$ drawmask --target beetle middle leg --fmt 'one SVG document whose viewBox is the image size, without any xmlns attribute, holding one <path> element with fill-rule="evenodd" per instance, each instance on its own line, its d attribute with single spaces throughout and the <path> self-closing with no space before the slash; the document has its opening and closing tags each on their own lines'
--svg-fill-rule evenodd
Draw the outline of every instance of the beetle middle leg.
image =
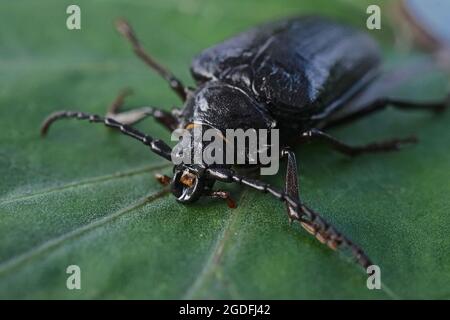
<svg viewBox="0 0 450 320">
<path fill-rule="evenodd" d="M 331 146 L 333 149 L 349 156 L 356 156 L 365 153 L 371 153 L 384 152 L 395 151 L 399 150 L 402 146 L 406 144 L 417 143 L 417 138 L 413 136 L 405 138 L 399 139 L 394 139 L 370 143 L 365 145 L 355 146 L 349 145 L 335 138 L 328 134 L 317 129 L 312 129 L 303 133 L 301 137 L 300 142 L 308 142 L 312 141 L 317 140 L 324 142 Z"/>
<path fill-rule="evenodd" d="M 117 29 L 131 44 L 136 55 L 142 60 L 151 68 L 167 81 L 172 90 L 185 102 L 188 90 L 179 79 L 174 76 L 171 72 L 161 65 L 150 56 L 142 47 L 140 42 L 137 38 L 132 28 L 127 21 L 121 19 L 116 22 Z"/>
<path fill-rule="evenodd" d="M 166 128 L 171 131 L 175 130 L 178 126 L 178 119 L 173 115 L 169 112 L 156 108 L 148 106 L 120 112 L 120 110 L 126 97 L 132 93 L 130 89 L 126 89 L 119 93 L 119 94 L 110 106 L 105 117 L 113 119 L 124 124 L 131 125 L 136 123 L 148 117 L 152 117 Z"/>
</svg>

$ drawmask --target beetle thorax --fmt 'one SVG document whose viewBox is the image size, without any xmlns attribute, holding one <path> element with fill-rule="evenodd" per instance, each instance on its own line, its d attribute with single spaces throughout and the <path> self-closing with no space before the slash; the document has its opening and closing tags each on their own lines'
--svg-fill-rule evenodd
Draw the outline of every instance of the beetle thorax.
<svg viewBox="0 0 450 320">
<path fill-rule="evenodd" d="M 205 125 L 223 131 L 227 129 L 246 129 L 250 128 L 259 129 L 267 129 L 273 127 L 273 121 L 264 107 L 242 89 L 219 81 L 211 81 L 201 86 L 187 99 L 183 113 L 183 122 L 182 127 L 185 128 L 195 123 Z"/>
</svg>

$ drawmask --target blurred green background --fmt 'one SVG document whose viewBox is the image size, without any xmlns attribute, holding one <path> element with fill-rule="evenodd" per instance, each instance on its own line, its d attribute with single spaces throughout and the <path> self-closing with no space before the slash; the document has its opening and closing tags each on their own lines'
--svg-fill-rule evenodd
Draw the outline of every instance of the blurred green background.
<svg viewBox="0 0 450 320">
<path fill-rule="evenodd" d="M 239 208 L 230 211 L 223 202 L 203 200 L 191 206 L 180 205 L 170 196 L 156 197 L 161 188 L 152 178 L 155 172 L 170 174 L 171 167 L 141 145 L 102 127 L 71 121 L 57 123 L 46 140 L 39 139 L 38 130 L 41 121 L 49 113 L 58 109 L 73 109 L 103 114 L 118 92 L 125 87 L 132 87 L 136 94 L 127 100 L 126 106 L 154 105 L 168 109 L 181 104 L 165 83 L 135 58 L 128 45 L 115 31 L 112 21 L 119 16 L 129 19 L 148 50 L 186 83 L 192 85 L 189 70 L 190 58 L 203 49 L 263 21 L 296 14 L 318 13 L 336 17 L 360 28 L 365 28 L 368 3 L 384 4 L 389 1 L 267 0 L 233 1 L 187 0 L 117 0 L 75 1 L 81 8 L 82 28 L 79 32 L 66 30 L 66 8 L 73 1 L 0 1 L 0 298 L 157 298 L 197 298 L 340 299 L 450 298 L 450 227 L 449 223 L 450 193 L 449 113 L 439 117 L 421 113 L 404 113 L 390 109 L 332 133 L 340 138 L 355 143 L 417 133 L 422 143 L 399 152 L 348 159 L 320 145 L 311 145 L 298 149 L 303 199 L 365 249 L 382 270 L 382 291 L 366 289 L 367 275 L 348 259 L 325 248 L 298 227 L 289 225 L 283 205 L 272 198 L 239 188 L 232 189 Z M 413 98 L 443 97 L 449 77 L 436 71 L 413 79 L 397 90 L 396 94 Z M 383 30 L 370 32 L 382 44 L 388 65 L 395 65 L 422 55 L 414 52 L 398 52 L 394 45 L 394 28 L 383 13 Z M 81 290 L 68 290 L 66 268 L 73 263 L 81 268 Z M 155 136 L 168 140 L 170 135 L 152 120 L 145 120 L 138 127 Z M 282 175 L 269 181 L 281 186 Z"/>
</svg>

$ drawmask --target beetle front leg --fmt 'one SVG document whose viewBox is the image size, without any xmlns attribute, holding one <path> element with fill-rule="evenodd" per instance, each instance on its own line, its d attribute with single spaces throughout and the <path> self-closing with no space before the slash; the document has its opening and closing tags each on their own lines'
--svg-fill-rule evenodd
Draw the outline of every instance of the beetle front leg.
<svg viewBox="0 0 450 320">
<path fill-rule="evenodd" d="M 124 124 L 131 125 L 136 123 L 148 117 L 152 117 L 158 122 L 171 131 L 175 130 L 178 126 L 179 122 L 177 118 L 169 112 L 152 107 L 142 107 L 128 111 L 124 111 L 120 112 L 120 110 L 126 97 L 132 93 L 130 89 L 125 89 L 119 94 L 110 106 L 106 114 L 106 117 L 113 119 Z"/>
<path fill-rule="evenodd" d="M 171 178 L 169 176 L 157 173 L 156 175 L 155 173 L 155 179 L 163 186 L 168 186 L 170 184 L 171 180 Z"/>
<path fill-rule="evenodd" d="M 237 205 L 235 201 L 232 198 L 229 192 L 227 191 L 218 190 L 216 191 L 212 191 L 205 196 L 216 199 L 221 199 L 225 200 L 228 206 L 228 207 L 233 209 L 237 207 Z"/>
<path fill-rule="evenodd" d="M 385 152 L 396 151 L 400 150 L 402 146 L 406 144 L 410 144 L 417 143 L 417 138 L 413 136 L 405 138 L 395 139 L 388 140 L 370 143 L 365 145 L 355 146 L 349 145 L 335 138 L 328 134 L 317 129 L 312 129 L 303 133 L 301 137 L 301 142 L 308 142 L 318 140 L 326 143 L 333 148 L 333 149 L 349 156 L 355 156 L 366 153 L 372 153 Z"/>
</svg>

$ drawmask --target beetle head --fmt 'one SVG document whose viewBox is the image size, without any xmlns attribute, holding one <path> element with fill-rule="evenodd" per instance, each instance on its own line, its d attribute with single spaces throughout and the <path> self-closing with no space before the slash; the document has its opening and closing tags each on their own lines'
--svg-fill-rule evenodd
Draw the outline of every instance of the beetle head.
<svg viewBox="0 0 450 320">
<path fill-rule="evenodd" d="M 193 202 L 199 199 L 199 198 L 204 192 L 212 187 L 214 180 L 207 179 L 204 173 L 205 172 L 204 168 L 199 166 L 194 166 L 180 165 L 174 167 L 174 172 L 171 183 L 171 188 L 172 194 L 176 197 L 178 201 L 184 203 Z"/>
</svg>

